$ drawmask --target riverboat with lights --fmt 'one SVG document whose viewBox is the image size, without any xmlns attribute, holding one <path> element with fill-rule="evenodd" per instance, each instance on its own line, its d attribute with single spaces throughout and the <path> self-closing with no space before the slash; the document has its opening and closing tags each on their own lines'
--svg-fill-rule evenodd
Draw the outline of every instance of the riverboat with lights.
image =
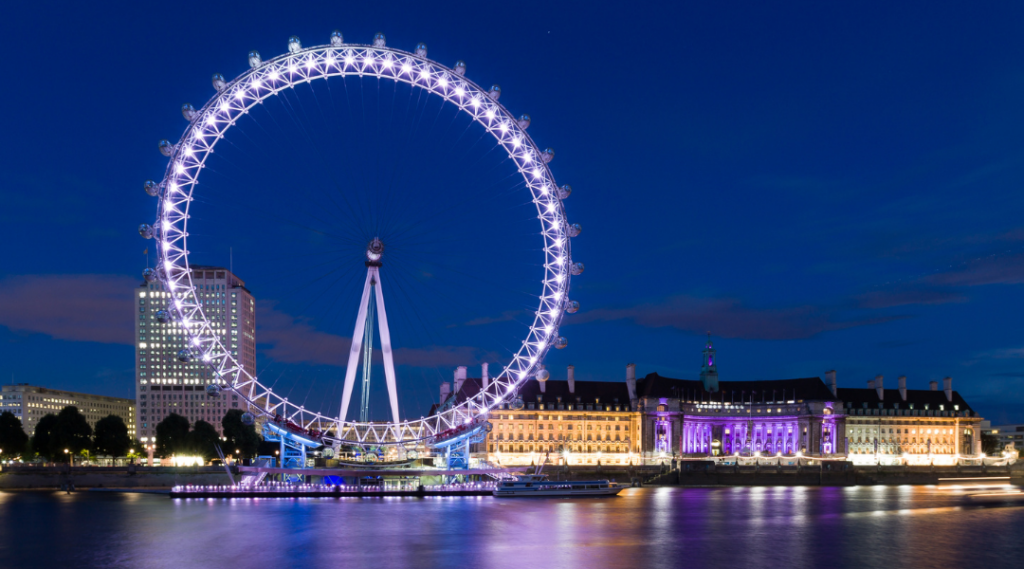
<svg viewBox="0 0 1024 569">
<path fill-rule="evenodd" d="M 494 497 L 594 497 L 613 496 L 618 494 L 626 487 L 607 480 L 585 481 L 552 481 L 545 475 L 534 474 L 516 476 L 514 480 L 501 480 L 493 492 Z"/>
</svg>

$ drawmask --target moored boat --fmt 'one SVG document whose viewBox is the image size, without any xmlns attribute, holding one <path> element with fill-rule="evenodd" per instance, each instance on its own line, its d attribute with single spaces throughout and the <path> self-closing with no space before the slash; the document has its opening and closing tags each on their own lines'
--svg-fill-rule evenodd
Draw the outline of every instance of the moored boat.
<svg viewBox="0 0 1024 569">
<path fill-rule="evenodd" d="M 514 480 L 502 480 L 492 493 L 496 497 L 591 497 L 614 496 L 623 490 L 624 486 L 607 480 L 585 481 L 551 481 L 546 475 L 534 474 L 517 476 Z"/>
</svg>

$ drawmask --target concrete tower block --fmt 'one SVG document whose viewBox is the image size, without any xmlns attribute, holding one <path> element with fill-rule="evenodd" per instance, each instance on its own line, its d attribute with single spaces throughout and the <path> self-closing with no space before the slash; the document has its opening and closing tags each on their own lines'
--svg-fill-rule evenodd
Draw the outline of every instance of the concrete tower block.
<svg viewBox="0 0 1024 569">
<path fill-rule="evenodd" d="M 440 401 L 442 404 L 447 400 L 451 393 L 451 384 L 448 382 L 442 382 L 440 389 Z"/>
</svg>

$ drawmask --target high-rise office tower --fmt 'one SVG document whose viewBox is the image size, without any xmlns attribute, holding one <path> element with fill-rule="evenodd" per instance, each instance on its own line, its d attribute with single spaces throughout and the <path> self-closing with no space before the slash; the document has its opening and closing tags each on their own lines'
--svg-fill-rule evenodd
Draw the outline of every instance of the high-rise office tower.
<svg viewBox="0 0 1024 569">
<path fill-rule="evenodd" d="M 199 420 L 205 420 L 222 432 L 221 420 L 229 409 L 245 409 L 245 402 L 236 394 L 226 391 L 215 397 L 208 396 L 204 387 L 215 381 L 212 372 L 200 361 L 184 363 L 177 359 L 178 352 L 186 347 L 186 338 L 179 322 L 172 320 L 160 324 L 156 318 L 157 311 L 167 309 L 173 297 L 161 283 L 144 283 L 138 287 L 134 299 L 136 310 L 136 391 L 138 436 L 152 456 L 157 424 L 172 412 L 182 415 L 192 424 Z M 192 265 L 191 270 L 197 296 L 203 306 L 203 311 L 224 345 L 248 373 L 255 375 L 255 308 L 254 297 L 237 276 L 223 267 Z"/>
</svg>

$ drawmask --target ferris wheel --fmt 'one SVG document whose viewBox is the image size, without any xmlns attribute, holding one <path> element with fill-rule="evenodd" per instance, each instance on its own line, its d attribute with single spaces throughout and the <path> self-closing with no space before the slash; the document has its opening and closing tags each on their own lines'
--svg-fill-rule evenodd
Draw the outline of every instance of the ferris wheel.
<svg viewBox="0 0 1024 569">
<path fill-rule="evenodd" d="M 146 182 L 145 191 L 157 199 L 156 222 L 140 226 L 140 234 L 157 242 L 157 264 L 142 275 L 149 283 L 159 283 L 170 293 L 168 307 L 156 315 L 158 320 L 180 326 L 188 346 L 176 355 L 180 361 L 206 366 L 212 378 L 206 392 L 215 394 L 227 389 L 243 398 L 251 412 L 292 426 L 311 440 L 331 445 L 407 445 L 445 435 L 485 421 L 490 412 L 502 405 L 522 406 L 518 393 L 525 381 L 546 381 L 550 375 L 541 365 L 550 347 L 565 348 L 568 342 L 558 331 L 564 315 L 579 310 L 579 303 L 569 298 L 571 277 L 583 273 L 584 265 L 572 259 L 570 239 L 580 234 L 580 224 L 569 223 L 563 203 L 572 188 L 557 185 L 550 167 L 555 152 L 549 148 L 541 150 L 526 131 L 532 121 L 528 115 L 514 116 L 499 100 L 502 92 L 498 84 L 485 89 L 466 76 L 466 63 L 459 61 L 449 68 L 427 57 L 427 46 L 419 43 L 412 53 L 386 46 L 385 36 L 378 32 L 370 45 L 344 43 L 342 33 L 334 31 L 326 45 L 304 48 L 297 37 L 288 38 L 287 52 L 265 61 L 256 50 L 248 53 L 249 69 L 231 81 L 219 74 L 213 75 L 214 96 L 199 108 L 185 103 L 180 111 L 189 124 L 178 142 L 160 141 L 159 151 L 169 159 L 162 182 Z M 203 194 L 199 182 L 218 143 L 232 140 L 233 129 L 256 107 L 297 86 L 338 77 L 399 83 L 440 100 L 487 132 L 491 147 L 507 156 L 521 180 L 516 183 L 535 210 L 540 231 L 535 230 L 537 262 L 544 269 L 536 294 L 537 303 L 530 322 L 522 327 L 522 343 L 510 352 L 484 390 L 448 406 L 439 406 L 433 415 L 415 419 L 399 417 L 395 371 L 381 286 L 387 282 L 387 242 L 374 237 L 364 247 L 366 278 L 348 360 L 343 403 L 336 414 L 314 410 L 275 391 L 273 381 L 247 369 L 227 345 L 224 332 L 210 317 L 194 282 L 189 257 L 190 219 L 202 214 Z M 373 342 L 359 339 L 373 323 L 375 307 L 380 328 L 391 410 L 390 421 L 350 420 L 348 409 L 359 351 Z M 370 356 L 364 356 L 364 369 L 369 368 Z"/>
</svg>

